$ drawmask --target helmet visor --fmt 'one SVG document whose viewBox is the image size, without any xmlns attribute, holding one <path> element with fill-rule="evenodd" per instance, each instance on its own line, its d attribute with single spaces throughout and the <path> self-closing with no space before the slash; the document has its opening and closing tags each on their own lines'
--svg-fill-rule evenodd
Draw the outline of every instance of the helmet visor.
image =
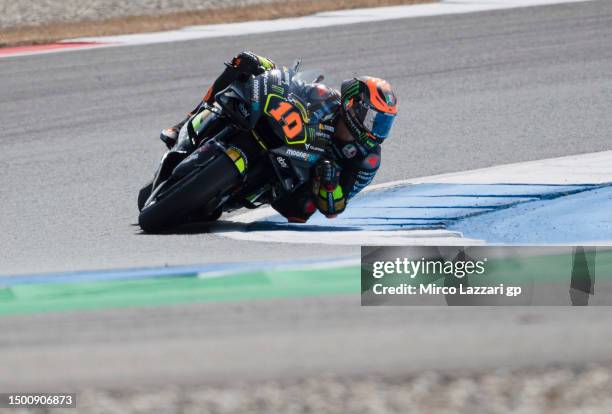
<svg viewBox="0 0 612 414">
<path fill-rule="evenodd" d="M 364 127 L 375 137 L 380 140 L 385 140 L 388 136 L 394 121 L 396 114 L 390 114 L 378 111 L 369 107 L 363 122 Z"/>
</svg>

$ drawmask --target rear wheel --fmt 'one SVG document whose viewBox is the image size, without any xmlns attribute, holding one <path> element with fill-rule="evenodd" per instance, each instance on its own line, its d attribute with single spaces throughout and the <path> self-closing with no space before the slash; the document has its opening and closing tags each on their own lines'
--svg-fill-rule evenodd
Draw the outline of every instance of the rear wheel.
<svg viewBox="0 0 612 414">
<path fill-rule="evenodd" d="M 162 188 L 158 194 L 144 206 L 139 216 L 139 225 L 144 232 L 151 233 L 158 233 L 168 228 L 182 223 L 187 220 L 191 213 L 205 209 L 211 209 L 211 214 L 216 211 L 219 199 L 233 190 L 241 181 L 241 176 L 231 159 L 220 152 L 203 167 L 195 169 L 175 183 L 171 183 L 167 188 Z"/>
</svg>

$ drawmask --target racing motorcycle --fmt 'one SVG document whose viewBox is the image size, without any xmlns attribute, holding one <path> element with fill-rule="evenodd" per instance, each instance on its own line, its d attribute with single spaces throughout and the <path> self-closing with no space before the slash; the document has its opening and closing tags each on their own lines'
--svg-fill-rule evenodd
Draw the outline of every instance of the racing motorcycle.
<svg viewBox="0 0 612 414">
<path fill-rule="evenodd" d="M 268 71 L 247 81 L 236 81 L 215 95 L 215 104 L 207 106 L 191 117 L 180 130 L 178 140 L 196 149 L 191 152 L 173 149 L 165 154 L 151 183 L 141 189 L 138 197 L 139 225 L 144 232 L 156 233 L 189 221 L 215 221 L 222 213 L 245 207 L 252 209 L 288 196 L 300 186 L 310 181 L 313 167 L 320 158 L 331 154 L 329 138 L 317 132 L 319 126 L 317 115 L 302 92 L 304 83 L 319 83 L 324 77 L 317 71 L 299 71 L 300 61 L 292 67 Z"/>
</svg>

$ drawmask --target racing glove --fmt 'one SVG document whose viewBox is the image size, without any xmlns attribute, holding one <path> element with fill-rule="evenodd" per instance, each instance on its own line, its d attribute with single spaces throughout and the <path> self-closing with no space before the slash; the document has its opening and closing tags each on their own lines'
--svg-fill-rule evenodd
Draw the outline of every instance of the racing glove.
<svg viewBox="0 0 612 414">
<path fill-rule="evenodd" d="M 346 199 L 344 195 L 343 190 L 340 184 L 340 168 L 333 162 L 324 158 L 316 164 L 315 171 L 315 191 L 317 202 L 317 207 L 327 218 L 333 218 L 344 211 L 346 204 Z"/>
<path fill-rule="evenodd" d="M 211 106 L 214 102 L 214 96 L 220 91 L 236 80 L 245 81 L 252 75 L 258 75 L 268 70 L 274 69 L 276 66 L 274 62 L 264 57 L 260 56 L 248 51 L 243 51 L 232 59 L 229 63 L 225 63 L 226 67 L 224 71 L 215 81 L 205 94 L 203 100 Z"/>
<path fill-rule="evenodd" d="M 230 65 L 238 70 L 242 78 L 245 79 L 252 75 L 257 75 L 261 74 L 267 70 L 275 69 L 275 63 L 264 57 L 255 54 L 249 51 L 243 51 L 232 59 Z"/>
</svg>

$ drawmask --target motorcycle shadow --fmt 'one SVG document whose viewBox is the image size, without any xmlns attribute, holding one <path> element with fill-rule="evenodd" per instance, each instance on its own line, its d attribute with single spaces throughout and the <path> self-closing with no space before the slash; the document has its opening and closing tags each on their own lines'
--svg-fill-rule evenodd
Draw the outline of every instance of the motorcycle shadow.
<svg viewBox="0 0 612 414">
<path fill-rule="evenodd" d="M 333 232 L 354 231 L 359 228 L 351 226 L 330 226 L 309 224 L 291 223 L 282 223 L 270 221 L 261 221 L 250 223 L 246 223 L 222 220 L 212 222 L 190 222 L 171 228 L 159 233 L 162 235 L 182 235 L 205 234 L 218 234 L 234 232 L 276 231 L 318 232 Z M 139 234 L 147 234 L 141 231 Z"/>
<path fill-rule="evenodd" d="M 191 222 L 183 224 L 161 231 L 155 234 L 162 235 L 190 235 L 197 234 L 216 233 L 211 229 L 214 227 L 220 225 L 220 221 L 208 222 L 203 221 L 201 222 Z M 223 222 L 223 225 L 231 225 L 233 224 L 237 225 L 240 223 L 227 222 Z M 141 235 L 145 235 L 149 234 L 141 230 L 137 234 Z M 134 224 L 135 227 L 138 227 L 138 224 Z"/>
<path fill-rule="evenodd" d="M 308 224 L 296 223 L 269 221 L 259 221 L 247 224 L 243 223 L 227 221 L 220 221 L 215 224 L 213 231 L 215 233 L 233 232 L 238 231 L 247 232 L 264 231 L 268 232 L 273 231 L 286 231 L 309 232 L 331 232 L 354 231 L 359 228 L 351 226 L 329 226 L 317 224 Z"/>
</svg>

